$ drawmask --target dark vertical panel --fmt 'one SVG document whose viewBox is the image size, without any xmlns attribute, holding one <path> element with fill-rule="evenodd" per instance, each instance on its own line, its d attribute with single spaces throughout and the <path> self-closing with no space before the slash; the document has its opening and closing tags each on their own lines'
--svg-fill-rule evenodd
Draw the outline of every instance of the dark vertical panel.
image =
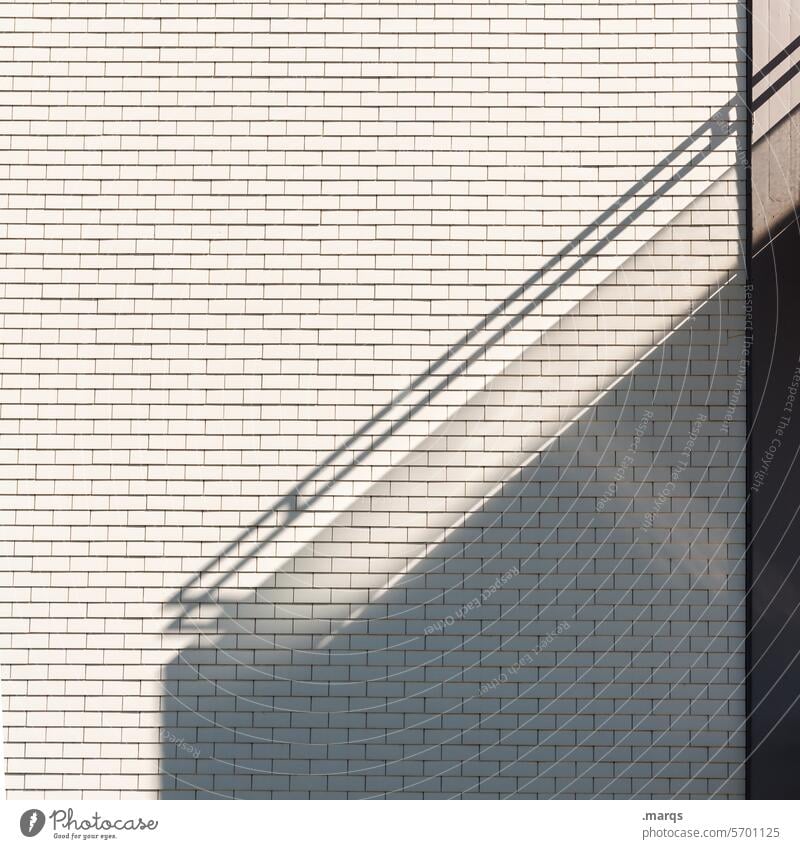
<svg viewBox="0 0 800 849">
<path fill-rule="evenodd" d="M 749 504 L 748 787 L 749 798 L 800 798 L 800 611 L 800 326 L 800 229 L 796 215 L 800 181 L 799 133 L 797 108 L 800 91 L 800 9 L 784 0 L 752 0 L 751 29 L 752 60 L 751 75 L 752 116 L 750 154 L 750 245 L 749 274 L 752 314 L 748 396 L 750 438 L 748 464 Z"/>
</svg>

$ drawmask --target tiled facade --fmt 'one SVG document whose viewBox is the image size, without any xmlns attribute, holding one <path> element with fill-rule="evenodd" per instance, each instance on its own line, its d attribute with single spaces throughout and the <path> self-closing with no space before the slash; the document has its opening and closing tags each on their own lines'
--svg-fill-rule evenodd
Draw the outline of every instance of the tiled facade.
<svg viewBox="0 0 800 849">
<path fill-rule="evenodd" d="M 164 797 L 742 796 L 744 747 L 744 284 L 740 273 L 744 219 L 744 9 L 736 3 L 538 2 L 505 4 L 15 4 L 0 61 L 1 242 L 2 672 L 8 791 L 11 796 Z"/>
</svg>

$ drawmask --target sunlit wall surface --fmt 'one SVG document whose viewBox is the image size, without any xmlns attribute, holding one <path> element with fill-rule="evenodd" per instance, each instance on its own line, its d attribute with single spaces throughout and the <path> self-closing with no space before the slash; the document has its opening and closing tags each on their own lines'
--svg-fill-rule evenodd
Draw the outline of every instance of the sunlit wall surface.
<svg viewBox="0 0 800 849">
<path fill-rule="evenodd" d="M 745 17 L 740 3 L 529 2 L 504 3 L 20 5 L 2 57 L 2 361 L 3 685 L 9 794 L 136 797 L 737 797 L 744 790 L 744 321 Z"/>
</svg>

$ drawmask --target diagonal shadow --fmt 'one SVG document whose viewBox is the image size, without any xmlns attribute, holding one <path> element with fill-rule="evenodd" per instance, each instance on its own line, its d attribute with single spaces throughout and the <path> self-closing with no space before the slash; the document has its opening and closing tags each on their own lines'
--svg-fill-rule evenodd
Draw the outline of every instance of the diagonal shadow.
<svg viewBox="0 0 800 849">
<path fill-rule="evenodd" d="M 599 792 L 635 794 L 637 774 L 620 777 L 614 770 L 630 767 L 632 745 L 645 751 L 671 714 L 648 715 L 653 698 L 662 698 L 677 714 L 690 691 L 702 708 L 692 719 L 700 725 L 723 700 L 737 697 L 738 656 L 729 652 L 730 676 L 703 701 L 703 682 L 670 692 L 676 678 L 696 652 L 725 653 L 727 636 L 737 633 L 720 617 L 723 633 L 692 617 L 692 605 L 705 603 L 711 590 L 736 587 L 735 560 L 720 559 L 710 572 L 706 538 L 687 545 L 692 519 L 670 506 L 648 538 L 634 543 L 635 527 L 612 524 L 612 509 L 636 519 L 653 508 L 665 458 L 697 411 L 696 391 L 712 392 L 712 374 L 699 385 L 693 364 L 704 360 L 708 333 L 720 328 L 720 356 L 725 357 L 731 331 L 727 299 L 719 294 L 696 313 L 695 320 L 637 365 L 604 399 L 516 472 L 464 524 L 426 552 L 417 569 L 348 621 L 324 652 L 314 645 L 353 602 L 337 592 L 336 575 L 356 571 L 346 548 L 339 550 L 342 569 L 327 569 L 322 552 L 308 551 L 327 583 L 312 583 L 320 603 L 306 610 L 308 598 L 281 601 L 281 592 L 293 586 L 280 572 L 270 576 L 267 589 L 221 605 L 229 631 L 181 652 L 168 669 L 163 797 L 241 797 L 505 795 L 526 784 L 525 795 L 555 795 L 569 781 L 573 795 Z M 702 732 L 688 725 L 673 732 L 671 744 L 713 747 L 728 782 L 739 767 L 738 740 L 725 715 Z M 636 451 L 640 476 L 617 487 L 607 512 L 596 510 L 648 406 L 660 411 L 648 424 Z M 694 646 L 659 675 L 653 672 L 668 646 L 683 634 Z M 700 574 L 700 589 L 665 622 L 659 610 Z M 637 591 L 647 594 L 650 614 L 634 623 L 627 607 Z M 587 446 L 598 454 L 597 468 L 573 463 L 572 447 Z M 701 486 L 710 444 L 707 440 L 694 457 L 694 486 Z M 662 397 L 673 389 L 676 375 L 692 382 L 668 408 Z M 595 729 L 594 715 L 614 714 L 610 728 Z M 681 565 L 676 569 L 677 550 L 653 557 L 657 544 L 681 550 Z M 724 778 L 712 774 L 701 779 L 710 794 Z M 626 675 L 624 665 L 635 650 L 645 655 Z M 663 748 L 653 745 L 645 760 L 660 762 Z M 578 756 L 559 764 L 565 746 L 577 748 Z M 516 665 L 511 679 L 481 690 Z M 605 664 L 591 663 L 599 651 L 611 652 Z M 653 794 L 668 793 L 668 781 L 655 783 Z M 636 686 L 646 687 L 644 698 L 631 699 Z M 535 662 L 519 665 L 534 645 Z M 727 493 L 727 480 L 716 482 L 717 494 Z M 614 711 L 615 702 L 628 698 L 630 706 Z"/>
<path fill-rule="evenodd" d="M 382 593 L 378 604 L 371 593 L 394 567 L 380 554 L 379 581 L 352 556 L 360 528 L 345 521 L 293 559 L 295 570 L 311 577 L 298 601 L 296 576 L 274 571 L 259 592 L 228 593 L 216 610 L 229 633 L 198 638 L 195 648 L 186 648 L 169 668 L 165 721 L 169 759 L 164 764 L 164 796 L 248 795 L 425 794 L 463 789 L 493 763 L 495 771 L 511 745 L 499 740 L 509 717 L 520 723 L 513 747 L 543 731 L 528 725 L 541 721 L 524 693 L 516 711 L 498 714 L 475 691 L 475 683 L 517 661 L 516 645 L 530 645 L 540 627 L 555 625 L 541 611 L 549 605 L 560 615 L 561 597 L 554 600 L 552 591 L 563 577 L 577 582 L 578 562 L 603 556 L 594 535 L 609 532 L 585 504 L 581 509 L 583 530 L 572 530 L 575 554 L 564 558 L 543 517 L 561 515 L 550 507 L 572 493 L 558 492 L 559 476 L 573 465 L 563 449 L 570 439 L 617 439 L 631 424 L 612 421 L 619 402 L 633 391 L 659 401 L 663 385 L 618 389 L 588 414 L 605 431 L 593 436 L 581 432 L 582 422 L 571 425 L 551 448 L 535 455 L 455 531 L 450 516 L 441 517 L 446 539 L 426 552 L 413 571 Z M 492 626 L 466 640 L 457 631 L 468 619 L 458 619 L 456 632 L 425 631 L 456 605 L 469 605 L 483 583 L 517 563 L 516 581 L 535 580 L 526 587 L 505 586 L 479 607 Z M 588 321 L 604 315 L 604 305 L 618 296 L 614 281 L 574 308 Z M 480 793 L 499 793 L 531 773 L 533 758 L 525 755 L 516 777 L 481 778 Z M 464 773 L 443 755 L 442 747 L 461 747 L 458 735 L 470 741 L 468 751 L 484 740 Z M 662 358 L 672 369 L 695 358 L 686 332 Z M 512 377 L 532 368 L 555 338 L 538 343 L 534 354 L 511 366 Z M 624 381 L 651 381 L 657 355 L 651 354 Z M 494 606 L 508 589 L 525 622 L 506 605 L 495 620 Z M 542 722 L 565 721 L 563 711 L 571 696 L 565 696 Z M 533 787 L 543 794 L 560 772 L 549 762 L 550 773 Z M 319 649 L 319 635 L 330 634 L 336 618 L 343 623 L 324 652 Z M 379 529 L 386 519 L 367 498 L 374 528 Z M 364 589 L 369 604 L 358 609 L 353 587 Z M 569 638 L 594 634 L 583 619 Z M 549 757 L 550 742 L 537 747 L 536 762 Z M 541 657 L 541 668 L 553 666 L 550 651 Z M 566 669 L 586 663 L 579 651 Z M 456 727 L 479 716 L 479 727 Z M 598 550 L 590 556 L 577 547 L 589 544 Z M 518 510 L 507 510 L 508 499 L 520 501 Z M 576 584 L 566 588 L 572 595 L 587 588 Z M 587 722 L 590 713 L 583 710 L 574 722 Z M 508 395 L 493 400 L 507 409 Z M 451 708 L 466 701 L 462 716 Z M 431 736 L 447 735 L 433 747 Z M 485 398 L 474 401 L 486 413 Z M 542 693 L 557 682 L 542 682 Z M 600 477 L 589 485 L 608 486 Z M 454 672 L 467 680 L 450 681 Z M 702 284 L 686 289 L 696 294 Z M 639 551 L 633 563 L 641 567 Z M 447 697 L 437 691 L 447 685 Z"/>
<path fill-rule="evenodd" d="M 775 80 L 767 86 L 761 94 L 753 98 L 751 108 L 754 111 L 761 107 L 790 82 L 800 71 L 800 62 L 796 62 Z M 800 45 L 800 36 L 793 40 L 761 69 L 752 75 L 751 85 L 755 87 L 764 80 L 785 61 L 791 58 Z"/>
<path fill-rule="evenodd" d="M 557 338 L 559 331 L 574 334 L 592 328 L 603 313 L 602 308 L 595 317 L 591 304 L 613 303 L 618 297 L 617 281 L 613 274 L 610 280 L 595 287 L 592 293 L 579 302 L 534 344 L 504 368 L 503 372 L 478 391 L 431 435 L 425 438 L 366 490 L 354 505 L 340 512 L 331 522 L 329 529 L 338 525 L 341 518 L 357 512 L 370 512 L 369 504 L 371 499 L 382 497 L 388 501 L 392 485 L 403 482 L 409 468 L 415 464 L 438 470 L 452 482 L 452 466 L 443 469 L 435 457 L 455 457 L 457 452 L 473 452 L 471 467 L 480 473 L 475 481 L 463 481 L 457 510 L 442 518 L 438 526 L 445 532 L 451 532 L 455 523 L 491 493 L 485 481 L 499 481 L 504 477 L 503 467 L 518 465 L 556 436 L 561 423 L 580 413 L 584 406 L 561 406 L 558 422 L 547 422 L 542 430 L 518 442 L 517 451 L 505 447 L 502 462 L 493 466 L 491 452 L 475 447 L 483 439 L 501 436 L 475 412 L 492 406 L 498 394 L 502 393 L 504 405 L 520 407 L 533 420 L 542 413 L 538 405 L 530 401 L 530 386 L 521 387 L 519 378 L 528 376 L 536 352 L 560 344 Z M 669 305 L 662 302 L 662 315 L 652 318 L 645 330 L 624 334 L 624 353 L 618 342 L 610 341 L 601 358 L 611 357 L 633 362 L 648 351 L 660 336 L 666 335 L 695 302 L 704 300 L 709 291 L 707 282 L 695 271 L 695 283 L 684 287 Z M 264 550 L 271 536 L 240 560 L 239 568 L 260 554 L 258 579 L 264 578 L 264 571 L 274 571 L 303 556 L 301 552 L 267 555 Z M 427 525 L 418 535 L 410 531 L 403 555 L 385 566 L 400 577 L 401 561 L 413 557 L 431 541 Z M 203 606 L 203 600 L 183 611 L 177 621 L 182 631 L 192 633 L 202 627 L 196 608 Z M 310 527 L 317 528 L 326 524 L 327 519 L 311 512 L 309 507 Z M 586 400 L 597 392 L 587 386 L 579 395 Z M 653 297 L 649 287 L 643 286 L 640 293 L 644 300 Z M 313 538 L 320 543 L 325 543 L 327 531 L 321 531 Z M 729 171 L 718 182 L 724 186 L 735 172 Z M 677 225 L 686 215 L 685 210 L 665 230 Z M 580 317 L 581 306 L 588 313 L 589 319 Z M 607 383 L 619 375 L 606 376 L 601 379 Z M 601 394 L 607 388 L 599 385 Z M 212 605 L 213 617 L 218 612 Z"/>
<path fill-rule="evenodd" d="M 656 165 L 650 169 L 613 203 L 505 299 L 499 303 L 469 331 L 337 448 L 268 510 L 263 513 L 196 573 L 170 601 L 187 612 L 219 587 L 331 491 L 333 487 L 379 448 L 404 424 L 410 421 L 448 387 L 581 269 L 687 177 L 731 136 L 730 124 L 738 119 L 742 100 L 737 95 L 701 124 Z M 261 527 L 277 517 L 278 524 L 257 542 L 213 583 L 194 599 L 187 593 Z M 354 447 L 358 441 L 384 422 L 387 427 L 338 469 L 299 505 L 304 489 Z M 563 260 L 588 242 L 578 256 L 536 295 L 526 298 Z M 437 373 L 451 362 L 485 331 L 489 338 L 478 344 L 445 375 Z M 424 393 L 396 419 L 389 416 L 417 391 Z M 521 307 L 496 330 L 490 328 L 492 322 L 521 302 Z M 612 218 L 633 200 L 637 203 L 617 224 L 610 224 Z M 601 238 L 596 235 L 605 224 L 610 228 Z M 429 378 L 436 380 L 430 389 L 422 389 Z M 682 166 L 676 164 L 685 153 L 690 156 Z M 697 151 L 693 147 L 705 138 L 705 146 Z M 637 195 L 648 189 L 648 194 L 637 201 Z M 664 179 L 660 186 L 651 185 L 660 177 Z"/>
<path fill-rule="evenodd" d="M 800 46 L 800 36 L 794 39 L 781 51 L 780 51 L 759 70 L 752 75 L 752 85 L 756 85 L 768 76 L 774 70 L 794 53 Z"/>
<path fill-rule="evenodd" d="M 519 468 L 492 493 L 463 489 L 450 513 L 440 509 L 443 538 L 433 543 L 410 532 L 404 549 L 379 556 L 380 568 L 359 550 L 386 518 L 374 502 L 404 481 L 401 468 L 374 485 L 355 507 L 292 557 L 293 571 L 274 570 L 258 590 L 220 589 L 225 579 L 259 554 L 283 529 L 314 508 L 334 484 L 414 416 L 613 239 L 696 168 L 726 137 L 735 99 L 708 120 L 563 249 L 574 251 L 665 167 L 677 167 L 675 173 L 573 263 L 443 377 L 436 373 L 557 266 L 564 256 L 552 258 L 228 546 L 186 585 L 190 589 L 269 519 L 282 522 L 206 591 L 220 590 L 215 611 L 223 625 L 216 634 L 200 634 L 168 667 L 164 707 L 162 797 L 243 797 L 505 795 L 524 785 L 529 796 L 554 795 L 565 785 L 571 794 L 635 795 L 637 782 L 647 780 L 651 796 L 669 795 L 673 775 L 641 776 L 630 762 L 646 768 L 670 755 L 651 742 L 667 728 L 676 747 L 705 747 L 706 766 L 678 776 L 687 793 L 738 792 L 742 742 L 720 701 L 739 698 L 740 658 L 723 643 L 744 625 L 735 616 L 725 631 L 693 618 L 691 604 L 666 624 L 670 635 L 701 643 L 701 651 L 729 664 L 723 690 L 691 691 L 702 707 L 677 729 L 669 728 L 669 713 L 650 716 L 645 702 L 658 698 L 682 710 L 690 688 L 676 685 L 678 669 L 626 671 L 623 660 L 635 651 L 664 657 L 659 602 L 700 579 L 700 593 L 722 592 L 740 598 L 738 562 L 733 556 L 711 565 L 708 544 L 686 539 L 694 517 L 666 513 L 646 552 L 589 501 L 605 491 L 613 465 L 603 466 L 607 453 L 619 460 L 617 440 L 629 435 L 643 403 L 664 408 L 666 432 L 645 450 L 645 476 L 625 492 L 630 516 L 646 512 L 665 447 L 696 405 L 691 399 L 663 400 L 663 376 L 697 378 L 692 365 L 707 358 L 686 327 L 616 377 L 610 392 L 534 451 L 528 443 L 510 455 Z M 721 289 L 694 316 L 692 328 L 716 333 L 723 360 L 734 336 L 735 315 Z M 424 443 L 420 453 L 436 451 L 436 442 L 464 436 L 472 423 L 466 408 L 491 404 L 493 383 Z M 389 426 L 299 507 L 302 489 L 383 421 Z M 514 663 L 534 642 L 537 660 L 514 673 L 512 710 L 501 689 L 479 690 Z M 608 612 L 639 590 L 651 594 L 653 609 L 635 633 L 629 611 Z M 599 465 L 593 470 L 572 461 L 571 445 L 596 445 Z M 497 379 L 524 378 L 533 360 L 524 354 Z M 413 556 L 415 562 L 393 583 L 385 581 L 391 565 Z M 418 389 L 426 394 L 394 421 L 389 416 Z M 572 615 L 572 634 L 550 636 L 566 614 Z M 608 669 L 592 667 L 598 648 L 612 655 Z M 571 329 L 569 314 L 543 335 L 557 333 Z M 611 722 L 601 730 L 594 727 L 595 717 L 610 709 Z M 634 703 L 617 715 L 612 702 L 619 697 Z M 564 745 L 579 750 L 576 759 L 561 761 Z M 645 687 L 645 699 L 633 699 L 633 687 Z M 701 151 L 690 150 L 706 134 L 710 139 Z M 674 165 L 679 153 L 692 153 L 686 164 Z M 359 512 L 370 514 L 368 525 L 353 520 Z M 488 579 L 510 575 L 499 589 Z M 704 454 L 697 452 L 698 469 L 706 469 Z M 428 391 L 421 387 L 431 377 L 439 381 Z M 738 528 L 727 528 L 735 549 Z M 625 745 L 615 735 L 625 723 Z M 666 561 L 679 556 L 678 571 Z M 628 774 L 614 773 L 617 760 Z M 592 308 L 587 298 L 575 310 Z M 401 467 L 414 465 L 413 452 Z M 589 681 L 576 680 L 588 668 Z"/>
</svg>

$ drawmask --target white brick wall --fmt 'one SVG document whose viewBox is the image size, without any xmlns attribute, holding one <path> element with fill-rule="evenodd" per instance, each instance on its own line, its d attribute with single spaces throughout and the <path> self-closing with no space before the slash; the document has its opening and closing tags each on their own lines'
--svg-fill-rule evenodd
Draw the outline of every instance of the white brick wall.
<svg viewBox="0 0 800 849">
<path fill-rule="evenodd" d="M 11 796 L 698 796 L 743 794 L 744 395 L 741 390 L 743 182 L 735 154 L 744 130 L 742 110 L 726 108 L 743 90 L 744 10 L 736 3 L 525 2 L 507 3 L 7 4 L 0 70 L 3 100 L 0 136 L 2 269 L 2 667 L 8 787 Z"/>
</svg>

